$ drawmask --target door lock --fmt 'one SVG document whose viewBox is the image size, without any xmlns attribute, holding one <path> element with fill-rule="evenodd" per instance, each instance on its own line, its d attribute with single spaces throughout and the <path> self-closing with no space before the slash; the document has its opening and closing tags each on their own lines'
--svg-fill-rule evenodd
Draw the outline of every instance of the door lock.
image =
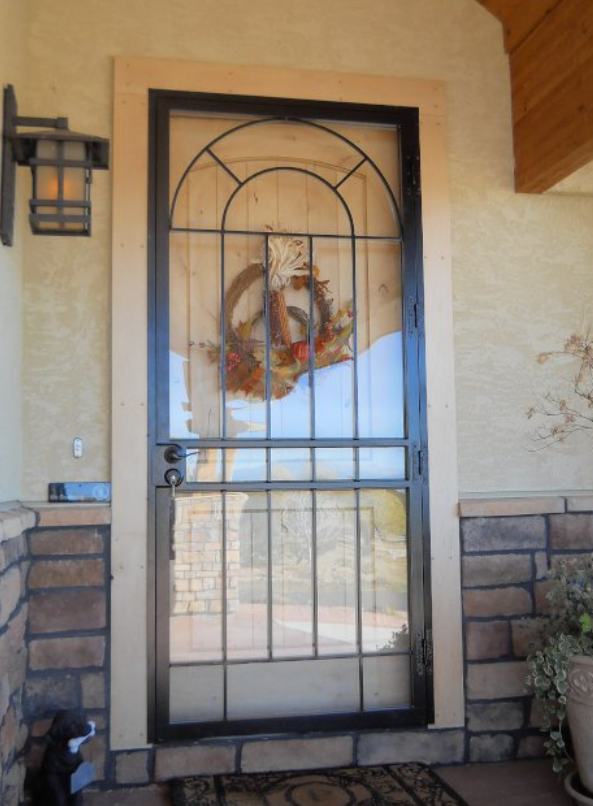
<svg viewBox="0 0 593 806">
<path fill-rule="evenodd" d="M 168 468 L 164 475 L 165 482 L 173 489 L 181 484 L 183 480 L 183 477 L 180 471 L 176 468 Z"/>
</svg>

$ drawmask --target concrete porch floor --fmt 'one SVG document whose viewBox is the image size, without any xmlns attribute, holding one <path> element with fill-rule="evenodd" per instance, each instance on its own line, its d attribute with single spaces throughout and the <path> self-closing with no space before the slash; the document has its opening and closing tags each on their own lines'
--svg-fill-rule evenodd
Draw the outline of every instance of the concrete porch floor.
<svg viewBox="0 0 593 806">
<path fill-rule="evenodd" d="M 570 806 L 573 802 L 566 794 L 551 769 L 551 763 L 547 760 L 536 760 L 491 764 L 479 764 L 438 768 L 437 772 L 445 780 L 472 806 L 565 806 Z M 84 806 L 170 806 L 167 786 L 151 786 L 105 792 L 88 792 L 84 798 Z"/>
</svg>

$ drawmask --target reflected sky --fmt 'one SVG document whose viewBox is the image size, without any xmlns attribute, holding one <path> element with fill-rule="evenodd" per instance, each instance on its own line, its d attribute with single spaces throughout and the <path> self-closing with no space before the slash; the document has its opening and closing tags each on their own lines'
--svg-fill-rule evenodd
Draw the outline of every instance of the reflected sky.
<svg viewBox="0 0 593 806">
<path fill-rule="evenodd" d="M 404 437 L 404 400 L 402 358 L 402 333 L 396 332 L 378 339 L 369 349 L 358 355 L 359 415 L 359 437 Z M 353 406 L 351 378 L 352 372 L 352 360 L 315 370 L 315 421 L 317 437 L 336 436 L 336 422 L 344 422 Z M 170 409 L 172 438 L 199 439 L 200 435 L 190 431 L 191 418 L 184 369 L 186 359 L 175 352 L 170 352 Z M 300 378 L 292 392 L 281 400 L 273 400 L 270 407 L 272 424 L 282 422 L 281 438 L 302 438 L 303 409 L 308 410 L 310 404 L 309 378 L 306 373 Z M 264 401 L 227 401 L 227 410 L 235 427 L 235 437 L 247 439 L 265 436 L 266 405 Z M 380 454 L 375 450 L 372 459 L 384 465 L 383 473 L 393 477 L 393 454 Z M 234 472 L 233 481 L 245 480 Z M 403 477 L 403 459 L 399 468 Z M 331 478 L 331 467 L 327 471 Z"/>
</svg>

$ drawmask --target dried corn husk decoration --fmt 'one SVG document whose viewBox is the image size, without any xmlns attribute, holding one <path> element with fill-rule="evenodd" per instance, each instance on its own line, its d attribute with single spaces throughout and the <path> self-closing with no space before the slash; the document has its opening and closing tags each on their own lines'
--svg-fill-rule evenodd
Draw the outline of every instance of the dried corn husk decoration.
<svg viewBox="0 0 593 806">
<path fill-rule="evenodd" d="M 305 275 L 309 274 L 308 249 L 303 239 L 286 236 L 270 236 L 268 240 L 268 252 L 269 286 L 271 291 L 279 291 L 288 286 L 294 277 Z"/>
<path fill-rule="evenodd" d="M 282 292 L 295 278 L 309 275 L 308 251 L 305 243 L 302 239 L 288 236 L 274 236 L 268 238 L 268 260 L 270 303 L 270 325 L 272 341 L 274 345 L 284 344 L 288 348 L 292 343 L 287 306 L 284 296 Z"/>
</svg>

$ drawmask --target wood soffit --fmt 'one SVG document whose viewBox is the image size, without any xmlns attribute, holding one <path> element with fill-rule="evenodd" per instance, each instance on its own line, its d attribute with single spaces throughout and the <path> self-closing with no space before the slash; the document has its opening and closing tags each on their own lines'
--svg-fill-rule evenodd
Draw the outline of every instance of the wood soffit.
<svg viewBox="0 0 593 806">
<path fill-rule="evenodd" d="M 511 72 L 516 190 L 520 192 L 543 193 L 593 160 L 593 0 L 478 0 L 503 26 L 505 47 L 509 55 Z"/>
</svg>

